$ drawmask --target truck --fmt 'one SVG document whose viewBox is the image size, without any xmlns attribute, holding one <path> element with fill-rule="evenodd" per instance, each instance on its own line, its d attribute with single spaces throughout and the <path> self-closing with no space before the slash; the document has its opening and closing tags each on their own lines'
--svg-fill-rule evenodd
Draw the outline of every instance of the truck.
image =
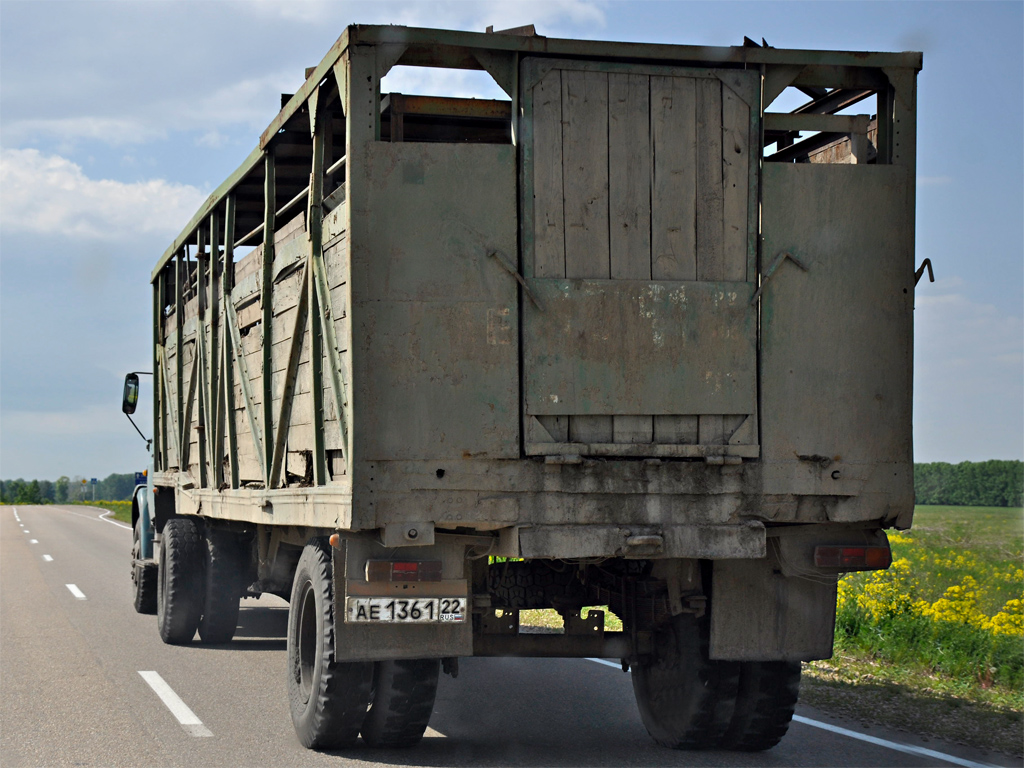
<svg viewBox="0 0 1024 768">
<path fill-rule="evenodd" d="M 153 466 L 133 502 L 135 609 L 154 614 L 166 643 L 228 643 L 235 632 L 241 598 L 268 593 L 288 600 L 286 690 L 298 740 L 313 749 L 414 745 L 428 725 L 440 673 L 456 676 L 460 657 L 612 658 L 631 674 L 640 716 L 655 742 L 674 749 L 767 750 L 784 737 L 797 702 L 802 662 L 831 657 L 839 574 L 889 567 L 887 531 L 912 525 L 912 375 L 915 193 L 916 81 L 922 54 L 775 49 L 766 43 L 719 47 L 551 39 L 526 28 L 485 33 L 353 24 L 289 96 L 248 157 L 206 200 L 152 269 Z M 382 79 L 397 66 L 486 72 L 507 99 L 381 92 Z M 557 611 L 563 630 L 545 635 L 521 630 L 521 610 Z M 126 380 L 124 411 L 135 411 L 138 373 Z"/>
</svg>

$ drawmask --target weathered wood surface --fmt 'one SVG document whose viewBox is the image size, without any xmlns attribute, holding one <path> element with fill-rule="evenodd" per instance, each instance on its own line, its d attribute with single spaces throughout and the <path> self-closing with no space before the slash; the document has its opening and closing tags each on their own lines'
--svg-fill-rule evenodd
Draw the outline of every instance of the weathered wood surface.
<svg viewBox="0 0 1024 768">
<path fill-rule="evenodd" d="M 533 278 L 746 282 L 750 255 L 750 166 L 752 78 L 744 73 L 705 70 L 618 71 L 585 64 L 558 64 L 545 73 L 539 68 L 532 89 L 532 236 L 527 252 Z M 674 414 L 636 415 L 627 412 L 608 416 L 575 412 L 553 413 L 548 402 L 541 408 L 527 396 L 527 414 L 556 442 L 644 444 L 655 442 L 715 445 L 746 439 L 750 430 L 736 431 L 749 414 L 708 413 L 698 397 Z M 708 377 L 732 377 L 737 371 L 716 371 L 726 360 L 715 362 L 713 356 L 696 363 L 708 367 Z M 526 378 L 530 379 L 531 351 L 526 343 Z M 626 366 L 641 368 L 648 362 L 637 359 Z M 603 333 L 600 323 L 588 332 Z"/>
</svg>

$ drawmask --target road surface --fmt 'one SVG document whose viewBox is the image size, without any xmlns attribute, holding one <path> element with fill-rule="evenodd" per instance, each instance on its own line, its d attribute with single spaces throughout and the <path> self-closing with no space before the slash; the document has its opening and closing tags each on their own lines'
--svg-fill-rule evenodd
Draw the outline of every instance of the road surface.
<svg viewBox="0 0 1024 768">
<path fill-rule="evenodd" d="M 356 749 L 342 753 L 316 753 L 301 748 L 293 733 L 285 692 L 286 603 L 272 596 L 243 601 L 237 638 L 228 646 L 164 646 L 157 633 L 155 617 L 134 613 L 130 575 L 131 530 L 89 507 L 0 507 L 0 766 L 19 766 L 376 766 L 905 766 L 1013 764 L 1001 756 L 843 722 L 803 707 L 783 743 L 766 753 L 678 752 L 658 747 L 648 738 L 636 710 L 629 677 L 610 665 L 582 659 L 463 659 L 457 680 L 443 676 L 429 730 L 420 746 L 407 750 Z"/>
</svg>

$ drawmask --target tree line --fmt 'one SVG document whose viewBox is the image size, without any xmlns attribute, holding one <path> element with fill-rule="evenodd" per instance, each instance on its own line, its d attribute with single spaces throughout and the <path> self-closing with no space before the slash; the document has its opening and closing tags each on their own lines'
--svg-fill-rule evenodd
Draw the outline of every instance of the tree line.
<svg viewBox="0 0 1024 768">
<path fill-rule="evenodd" d="M 917 504 L 963 506 L 1024 507 L 1024 462 L 1007 460 L 991 460 L 983 462 L 963 462 L 955 465 L 941 462 L 914 464 L 915 495 Z"/>
<path fill-rule="evenodd" d="M 61 476 L 56 481 L 44 480 L 35 480 L 27 481 L 23 479 L 0 480 L 0 503 L 11 504 L 25 504 L 72 503 L 78 501 L 93 500 L 93 488 L 86 478 Z M 135 486 L 135 473 L 121 474 L 113 473 L 96 484 L 95 499 L 109 501 L 130 500 Z"/>
<path fill-rule="evenodd" d="M 991 460 L 983 462 L 965 462 L 953 464 L 939 462 L 914 464 L 914 476 L 916 503 L 935 505 L 1016 507 L 1024 506 L 1024 461 Z M 63 476 L 54 481 L 46 480 L 26 481 L 22 479 L 0 481 L 0 503 L 25 504 L 64 503 L 93 499 L 92 486 L 78 476 L 71 478 Z M 134 487 L 135 475 L 114 473 L 97 483 L 95 499 L 109 501 L 130 500 Z"/>
</svg>

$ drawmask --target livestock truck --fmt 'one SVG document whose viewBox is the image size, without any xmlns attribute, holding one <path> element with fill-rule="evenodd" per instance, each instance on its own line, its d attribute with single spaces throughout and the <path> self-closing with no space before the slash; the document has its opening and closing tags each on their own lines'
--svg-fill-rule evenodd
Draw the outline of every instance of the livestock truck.
<svg viewBox="0 0 1024 768">
<path fill-rule="evenodd" d="M 428 725 L 440 671 L 454 675 L 461 656 L 614 658 L 630 671 L 641 719 L 656 742 L 672 748 L 767 749 L 784 736 L 797 701 L 801 662 L 831 656 L 838 574 L 890 565 L 886 528 L 908 529 L 913 515 L 911 420 L 916 118 L 916 80 L 921 54 L 784 50 L 754 43 L 717 47 L 548 39 L 529 28 L 483 33 L 386 26 L 349 26 L 265 130 L 253 152 L 203 204 L 152 269 L 153 467 L 133 503 L 135 608 L 153 614 L 165 643 L 228 643 L 236 628 L 240 598 L 270 593 L 289 600 L 286 687 L 298 739 L 309 748 L 412 745 Z M 493 78 L 506 100 L 381 92 L 382 78 L 396 66 L 478 70 Z M 564 622 L 560 634 L 521 632 L 520 610 L 553 608 Z M 139 377 L 128 376 L 124 411 L 134 411 Z M 621 619 L 621 631 L 605 625 L 606 610 Z"/>
</svg>

